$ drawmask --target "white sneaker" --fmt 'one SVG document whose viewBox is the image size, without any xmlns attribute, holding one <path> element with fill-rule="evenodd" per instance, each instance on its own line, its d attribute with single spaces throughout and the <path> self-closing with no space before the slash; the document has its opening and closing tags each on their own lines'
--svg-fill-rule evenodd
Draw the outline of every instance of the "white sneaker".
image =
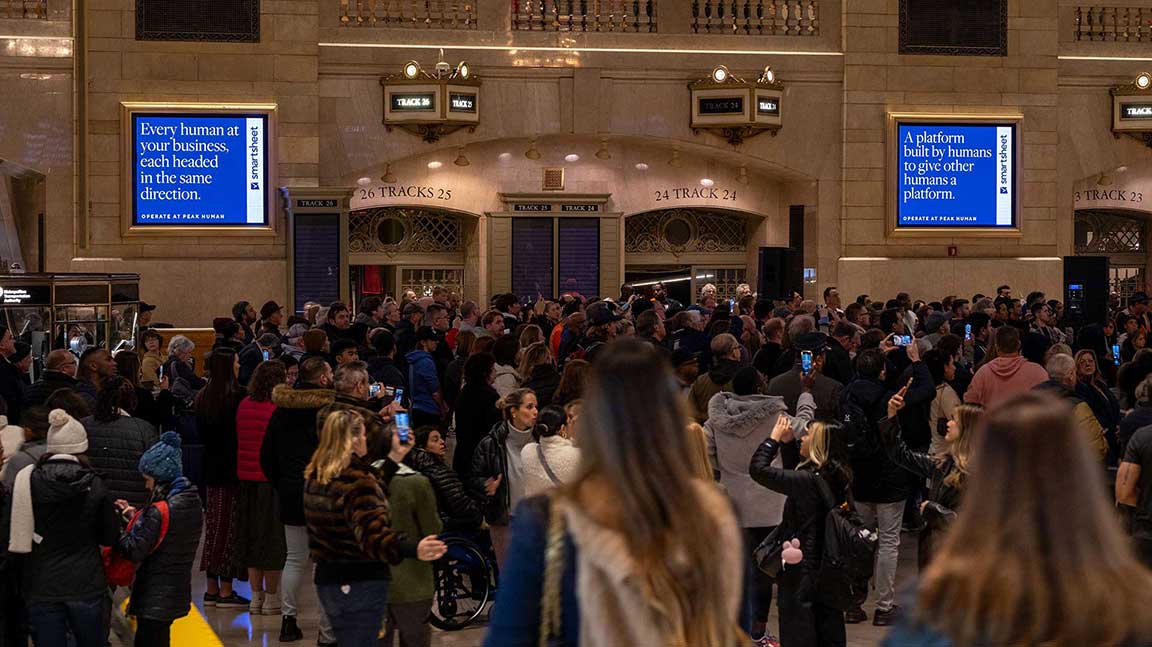
<svg viewBox="0 0 1152 647">
<path fill-rule="evenodd" d="M 281 614 L 282 609 L 281 596 L 277 593 L 265 592 L 263 598 L 262 611 L 260 612 L 264 615 L 276 616 Z"/>
<path fill-rule="evenodd" d="M 250 614 L 255 615 L 261 614 L 262 606 L 264 602 L 265 593 L 260 591 L 253 591 L 249 606 Z"/>
</svg>

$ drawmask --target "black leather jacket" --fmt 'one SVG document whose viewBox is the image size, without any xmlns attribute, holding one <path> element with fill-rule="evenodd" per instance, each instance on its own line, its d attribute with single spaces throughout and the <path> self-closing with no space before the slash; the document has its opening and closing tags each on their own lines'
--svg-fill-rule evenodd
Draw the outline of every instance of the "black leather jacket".
<svg viewBox="0 0 1152 647">
<path fill-rule="evenodd" d="M 490 431 L 478 444 L 472 458 L 472 465 L 468 478 L 468 488 L 472 496 L 485 502 L 484 517 L 490 525 L 508 525 L 511 513 L 510 490 L 508 479 L 506 442 L 509 432 L 506 422 L 499 422 Z M 498 475 L 503 477 L 494 496 L 488 497 L 485 488 L 486 480 Z"/>
<path fill-rule="evenodd" d="M 154 500 L 166 499 L 169 506 L 169 526 L 166 534 L 157 548 L 162 521 L 160 511 L 152 504 L 144 511 L 131 530 L 121 536 L 117 548 L 121 553 L 138 564 L 131 600 L 131 613 L 139 617 L 153 620 L 170 621 L 187 615 L 191 604 L 191 573 L 202 529 L 201 500 L 194 485 L 183 477 L 166 486 L 159 486 L 153 496 Z"/>
<path fill-rule="evenodd" d="M 133 507 L 140 507 L 146 502 L 149 496 L 138 468 L 140 457 L 158 438 L 157 430 L 149 423 L 134 417 L 118 416 L 116 420 L 102 423 L 91 416 L 80 420 L 87 432 L 89 444 L 88 456 L 93 469 L 101 477 L 113 500 L 126 499 Z"/>
<path fill-rule="evenodd" d="M 475 499 L 465 487 L 458 474 L 441 458 L 422 449 L 415 449 L 407 456 L 407 462 L 429 480 L 435 493 L 439 512 L 444 524 L 445 530 L 468 530 L 478 528 L 483 520 L 483 502 Z"/>
<path fill-rule="evenodd" d="M 799 538 L 803 557 L 800 567 L 807 573 L 814 572 L 819 565 L 823 552 L 825 517 L 829 509 L 825 503 L 816 479 L 825 478 L 824 474 L 818 473 L 805 466 L 794 470 L 775 467 L 771 465 L 779 452 L 780 444 L 770 439 L 760 445 L 750 461 L 749 474 L 760 485 L 786 496 L 781 524 L 789 531 L 785 536 Z M 835 482 L 834 478 L 828 478 L 828 485 L 838 505 L 847 499 L 848 484 Z"/>
</svg>

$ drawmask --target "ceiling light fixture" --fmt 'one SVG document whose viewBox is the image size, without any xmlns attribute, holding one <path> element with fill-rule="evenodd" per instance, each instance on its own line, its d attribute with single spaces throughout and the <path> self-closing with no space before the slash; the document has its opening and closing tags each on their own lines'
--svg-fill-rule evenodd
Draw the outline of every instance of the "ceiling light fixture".
<svg viewBox="0 0 1152 647">
<path fill-rule="evenodd" d="M 531 160 L 537 160 L 541 159 L 541 153 L 537 149 L 537 139 L 535 138 L 530 139 L 529 147 L 525 153 L 524 152 L 525 157 Z"/>
<path fill-rule="evenodd" d="M 391 165 L 389 162 L 386 166 L 384 174 L 380 178 L 382 182 L 389 184 L 393 184 L 397 182 L 397 177 L 392 173 L 391 169 Z"/>
<path fill-rule="evenodd" d="M 503 152 L 498 155 L 498 159 L 502 162 L 507 162 L 512 159 L 512 154 L 508 152 Z"/>
<path fill-rule="evenodd" d="M 1137 76 L 1136 85 L 1139 89 L 1144 90 L 1152 89 L 1152 74 L 1145 72 Z"/>
<path fill-rule="evenodd" d="M 744 185 L 748 185 L 749 181 L 747 169 L 745 166 L 740 166 L 737 178 L 737 182 Z"/>
<path fill-rule="evenodd" d="M 611 159 L 611 154 L 608 148 L 608 138 L 600 138 L 600 146 L 595 155 L 596 158 L 602 160 L 607 160 Z"/>
<path fill-rule="evenodd" d="M 565 156 L 564 158 L 566 162 L 573 163 L 580 161 L 580 155 L 572 153 Z"/>
<path fill-rule="evenodd" d="M 470 162 L 466 156 L 464 152 L 464 148 L 462 147 L 458 149 L 458 154 L 456 158 L 453 163 L 457 166 L 462 167 L 470 166 Z"/>
<path fill-rule="evenodd" d="M 439 161 L 432 161 L 427 164 L 427 168 L 434 170 L 442 167 L 443 163 Z"/>
<path fill-rule="evenodd" d="M 640 171 L 646 171 L 649 169 L 649 165 L 645 163 L 641 162 L 636 164 L 635 163 L 635 168 Z"/>
<path fill-rule="evenodd" d="M 700 181 L 701 186 L 706 188 L 710 188 L 714 186 L 714 181 L 709 178 L 702 178 Z"/>
<path fill-rule="evenodd" d="M 403 73 L 406 78 L 411 80 L 417 78 L 421 71 L 421 67 L 419 63 L 413 60 L 405 64 L 403 68 Z"/>
<path fill-rule="evenodd" d="M 723 65 L 718 65 L 713 69 L 711 77 L 714 82 L 719 83 L 725 83 L 730 77 L 730 73 L 727 67 Z"/>
<path fill-rule="evenodd" d="M 668 160 L 668 165 L 675 168 L 679 168 L 682 163 L 680 159 L 680 151 L 679 147 L 673 147 L 672 155 L 669 161 Z"/>
<path fill-rule="evenodd" d="M 372 185 L 372 179 L 368 177 L 360 177 L 357 181 L 357 185 L 361 187 L 368 187 Z"/>
</svg>

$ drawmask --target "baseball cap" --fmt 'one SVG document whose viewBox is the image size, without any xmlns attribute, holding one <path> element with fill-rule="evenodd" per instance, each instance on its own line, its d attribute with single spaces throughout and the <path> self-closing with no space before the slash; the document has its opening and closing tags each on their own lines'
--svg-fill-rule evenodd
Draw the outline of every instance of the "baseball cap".
<svg viewBox="0 0 1152 647">
<path fill-rule="evenodd" d="M 139 304 L 138 312 L 142 313 L 156 310 L 156 306 L 142 301 Z"/>
<path fill-rule="evenodd" d="M 589 325 L 594 326 L 602 326 L 622 319 L 622 316 L 613 311 L 610 304 L 605 302 L 596 302 L 587 307 L 586 314 Z"/>
</svg>

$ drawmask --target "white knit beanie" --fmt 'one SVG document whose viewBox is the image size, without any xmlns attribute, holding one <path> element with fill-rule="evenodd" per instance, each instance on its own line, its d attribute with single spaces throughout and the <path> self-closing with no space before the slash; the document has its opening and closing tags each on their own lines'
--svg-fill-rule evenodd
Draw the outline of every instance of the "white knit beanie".
<svg viewBox="0 0 1152 647">
<path fill-rule="evenodd" d="M 0 415 L 0 447 L 2 447 L 5 461 L 10 457 L 19 451 L 24 441 L 24 432 L 23 428 L 15 425 L 9 425 L 8 420 L 6 416 Z"/>
<path fill-rule="evenodd" d="M 60 409 L 53 409 L 49 415 L 49 429 L 47 435 L 46 454 L 82 454 L 88 450 L 88 440 L 85 428 L 64 410 Z"/>
</svg>

